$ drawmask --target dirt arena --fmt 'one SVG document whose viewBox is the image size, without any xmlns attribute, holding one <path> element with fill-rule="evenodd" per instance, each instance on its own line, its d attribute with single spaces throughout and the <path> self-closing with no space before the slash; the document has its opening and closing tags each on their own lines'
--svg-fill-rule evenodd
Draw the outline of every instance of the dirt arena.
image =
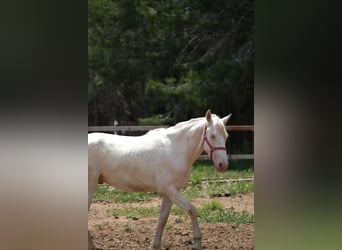
<svg viewBox="0 0 342 250">
<path fill-rule="evenodd" d="M 145 218 L 133 218 L 120 217 L 111 215 L 110 210 L 114 208 L 123 208 L 126 206 L 137 206 L 156 207 L 160 206 L 161 199 L 153 199 L 153 200 L 127 204 L 103 201 L 99 202 L 94 202 L 91 206 L 88 219 L 88 227 L 93 242 L 98 249 L 109 250 L 134 249 L 138 250 L 145 249 L 151 249 L 151 245 L 155 232 L 158 220 L 157 216 Z M 203 249 L 254 249 L 254 224 L 239 224 L 215 223 L 200 223 L 200 228 L 202 232 L 202 243 Z M 191 223 L 188 217 L 182 221 L 177 221 L 177 216 L 170 214 L 162 239 L 162 249 L 177 250 L 186 249 L 190 249 L 193 243 L 192 236 Z M 238 212 L 246 211 L 254 215 L 254 193 L 229 197 L 221 197 L 217 198 L 226 208 L 234 208 Z M 208 198 L 192 199 L 192 203 L 197 207 L 204 202 L 211 200 Z"/>
</svg>

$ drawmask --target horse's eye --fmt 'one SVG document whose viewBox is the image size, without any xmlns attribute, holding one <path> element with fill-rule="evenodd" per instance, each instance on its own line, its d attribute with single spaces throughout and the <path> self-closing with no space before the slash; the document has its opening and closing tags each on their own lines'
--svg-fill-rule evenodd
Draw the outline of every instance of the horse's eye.
<svg viewBox="0 0 342 250">
<path fill-rule="evenodd" d="M 212 139 L 215 139 L 216 136 L 213 134 L 211 136 Z"/>
</svg>

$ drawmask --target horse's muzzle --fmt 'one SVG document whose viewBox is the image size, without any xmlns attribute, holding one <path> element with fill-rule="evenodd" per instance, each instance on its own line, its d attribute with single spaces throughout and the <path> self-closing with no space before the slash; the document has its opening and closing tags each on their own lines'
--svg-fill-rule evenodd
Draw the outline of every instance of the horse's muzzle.
<svg viewBox="0 0 342 250">
<path fill-rule="evenodd" d="M 229 166 L 229 162 L 228 161 L 226 162 L 221 162 L 217 164 L 214 164 L 215 170 L 218 172 L 223 172 L 227 170 Z"/>
</svg>

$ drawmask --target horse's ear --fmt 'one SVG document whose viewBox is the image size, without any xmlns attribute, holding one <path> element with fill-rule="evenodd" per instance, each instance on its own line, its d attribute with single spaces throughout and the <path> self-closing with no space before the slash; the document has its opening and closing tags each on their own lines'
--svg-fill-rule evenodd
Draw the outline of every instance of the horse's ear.
<svg viewBox="0 0 342 250">
<path fill-rule="evenodd" d="M 222 121 L 224 125 L 226 125 L 232 114 L 230 114 L 225 117 L 220 120 Z"/>
<path fill-rule="evenodd" d="M 208 109 L 205 116 L 206 116 L 206 119 L 209 123 L 211 120 L 211 111 L 212 110 Z"/>
</svg>

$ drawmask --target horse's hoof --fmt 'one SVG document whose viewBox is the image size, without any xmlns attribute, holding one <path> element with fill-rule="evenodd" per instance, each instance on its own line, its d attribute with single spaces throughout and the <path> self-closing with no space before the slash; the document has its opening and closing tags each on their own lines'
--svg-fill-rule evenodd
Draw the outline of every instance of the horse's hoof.
<svg viewBox="0 0 342 250">
<path fill-rule="evenodd" d="M 94 245 L 88 245 L 88 250 L 105 250 L 102 248 L 97 247 Z"/>
<path fill-rule="evenodd" d="M 97 250 L 95 246 L 93 245 L 88 245 L 88 250 Z"/>
<path fill-rule="evenodd" d="M 161 245 L 152 245 L 151 248 L 153 250 L 161 250 Z"/>
</svg>

